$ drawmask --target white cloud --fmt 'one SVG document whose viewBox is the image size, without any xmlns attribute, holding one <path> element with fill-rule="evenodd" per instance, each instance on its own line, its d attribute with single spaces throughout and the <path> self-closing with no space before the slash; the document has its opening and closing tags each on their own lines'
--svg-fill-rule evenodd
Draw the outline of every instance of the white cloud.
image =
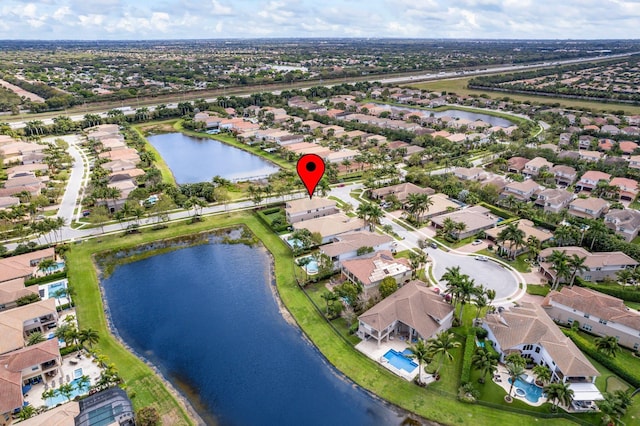
<svg viewBox="0 0 640 426">
<path fill-rule="evenodd" d="M 69 6 L 63 6 L 59 8 L 52 14 L 52 18 L 56 20 L 63 20 L 68 16 L 73 15 Z"/>
<path fill-rule="evenodd" d="M 210 11 L 213 15 L 222 16 L 226 16 L 233 15 L 234 11 L 232 7 L 223 4 L 216 0 L 212 0 L 212 7 Z"/>
</svg>

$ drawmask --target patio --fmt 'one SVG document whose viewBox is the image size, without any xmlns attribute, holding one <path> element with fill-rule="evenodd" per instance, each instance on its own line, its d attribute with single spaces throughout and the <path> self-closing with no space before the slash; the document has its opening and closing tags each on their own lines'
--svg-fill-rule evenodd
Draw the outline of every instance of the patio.
<svg viewBox="0 0 640 426">
<path fill-rule="evenodd" d="M 377 362 L 395 374 L 409 381 L 413 381 L 418 374 L 420 368 L 416 368 L 413 372 L 409 373 L 407 371 L 396 368 L 383 358 L 386 353 L 391 349 L 401 353 L 409 347 L 406 340 L 394 339 L 392 336 L 389 341 L 382 341 L 378 347 L 377 341 L 375 339 L 363 340 L 354 347 L 357 349 L 368 357 Z M 429 383 L 434 380 L 431 376 L 423 372 L 422 377 L 423 381 Z M 425 368 L 425 364 L 422 365 L 423 369 Z"/>
<path fill-rule="evenodd" d="M 99 378 L 101 373 L 101 369 L 97 364 L 93 362 L 93 357 L 82 354 L 79 358 L 76 352 L 63 358 L 60 370 L 62 372 L 51 378 L 47 377 L 44 382 L 32 386 L 30 390 L 24 396 L 24 400 L 35 408 L 47 405 L 42 397 L 42 393 L 48 389 L 55 389 L 62 385 L 70 382 L 81 375 L 89 376 L 91 386 L 95 384 Z"/>
</svg>

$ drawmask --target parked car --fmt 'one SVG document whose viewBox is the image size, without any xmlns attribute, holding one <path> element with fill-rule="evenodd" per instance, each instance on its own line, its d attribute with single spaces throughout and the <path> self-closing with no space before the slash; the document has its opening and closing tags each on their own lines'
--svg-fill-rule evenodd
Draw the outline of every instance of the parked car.
<svg viewBox="0 0 640 426">
<path fill-rule="evenodd" d="M 435 242 L 431 242 L 430 245 L 431 248 L 436 249 L 438 248 L 438 246 Z"/>
<path fill-rule="evenodd" d="M 488 261 L 488 258 L 487 257 L 482 255 L 477 255 L 479 256 L 475 256 L 475 260 L 482 261 Z"/>
<path fill-rule="evenodd" d="M 472 244 L 474 246 L 482 244 L 483 241 L 479 239 L 477 239 L 473 241 Z"/>
</svg>

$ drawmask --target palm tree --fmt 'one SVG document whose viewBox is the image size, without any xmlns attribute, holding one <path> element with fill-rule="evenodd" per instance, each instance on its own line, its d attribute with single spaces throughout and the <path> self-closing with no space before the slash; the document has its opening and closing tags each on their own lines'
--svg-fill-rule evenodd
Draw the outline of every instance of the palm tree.
<svg viewBox="0 0 640 426">
<path fill-rule="evenodd" d="M 498 235 L 498 241 L 509 242 L 509 249 L 507 250 L 508 256 L 515 258 L 519 247 L 523 246 L 525 242 L 525 232 L 518 228 L 518 223 L 509 223 Z M 502 246 L 506 249 L 504 245 Z"/>
<path fill-rule="evenodd" d="M 409 251 L 409 257 L 410 265 L 412 269 L 412 278 L 416 278 L 418 271 L 421 267 L 427 261 L 427 257 L 424 252 L 420 251 L 419 252 Z"/>
<path fill-rule="evenodd" d="M 547 367 L 543 365 L 535 365 L 532 371 L 534 375 L 536 378 L 536 380 L 544 385 L 550 382 L 551 378 L 551 370 Z"/>
<path fill-rule="evenodd" d="M 55 392 L 59 395 L 64 396 L 69 402 L 73 393 L 74 387 L 72 384 L 68 383 L 60 385 Z"/>
<path fill-rule="evenodd" d="M 45 273 L 47 270 L 55 265 L 55 261 L 52 259 L 44 259 L 39 262 L 38 267 L 38 271 Z"/>
<path fill-rule="evenodd" d="M 488 300 L 488 306 L 491 307 L 493 302 L 495 299 L 496 295 L 496 291 L 493 289 L 487 289 L 485 292 L 486 295 Z"/>
<path fill-rule="evenodd" d="M 555 290 L 559 284 L 560 280 L 569 276 L 571 272 L 568 264 L 569 256 L 563 251 L 557 250 L 553 250 L 551 255 L 548 256 L 547 260 L 552 263 L 552 269 L 555 271 L 556 275 L 553 282 L 552 289 Z"/>
<path fill-rule="evenodd" d="M 458 239 L 459 241 L 461 233 L 465 231 L 467 226 L 466 223 L 459 221 L 461 222 L 455 222 L 454 230 L 456 231 L 456 239 Z"/>
<path fill-rule="evenodd" d="M 88 329 L 84 329 L 80 330 L 79 335 L 79 340 L 81 345 L 82 345 L 86 342 L 88 342 L 90 348 L 99 341 L 100 337 L 97 331 L 90 328 L 86 328 Z"/>
<path fill-rule="evenodd" d="M 52 388 L 46 389 L 48 390 L 43 391 L 42 396 L 43 401 L 47 399 L 53 398 L 56 394 L 56 391 Z"/>
<path fill-rule="evenodd" d="M 471 300 L 471 296 L 477 294 L 479 288 L 475 286 L 475 281 L 467 275 L 463 274 L 460 281 L 458 285 L 458 299 L 460 303 L 460 309 L 458 314 L 458 318 L 462 321 L 464 309 L 465 305 Z"/>
<path fill-rule="evenodd" d="M 478 380 L 479 383 L 485 383 L 485 379 L 487 375 L 493 375 L 498 365 L 498 361 L 488 350 L 484 348 L 478 347 L 474 353 L 472 357 L 472 365 L 475 369 L 479 370 L 481 374 Z"/>
<path fill-rule="evenodd" d="M 511 398 L 511 393 L 515 383 L 516 379 L 520 377 L 524 372 L 524 366 L 519 363 L 506 363 L 507 369 L 510 379 L 510 386 L 509 391 L 507 395 L 508 400 L 512 399 Z"/>
<path fill-rule="evenodd" d="M 589 270 L 589 268 L 585 265 L 586 257 L 581 257 L 577 254 L 573 254 L 568 260 L 567 264 L 571 270 L 571 273 L 569 285 L 571 287 L 573 286 L 576 275 L 582 272 Z"/>
<path fill-rule="evenodd" d="M 434 373 L 435 378 L 439 377 L 439 372 L 445 359 L 451 362 L 454 358 L 451 352 L 454 348 L 460 347 L 460 342 L 455 341 L 455 335 L 446 331 L 439 332 L 435 338 L 429 339 L 430 355 L 431 353 L 432 358 L 439 357 L 438 367 Z"/>
<path fill-rule="evenodd" d="M 487 293 L 483 291 L 477 293 L 475 299 L 474 298 L 474 303 L 476 307 L 476 313 L 475 320 L 477 321 L 483 308 L 485 308 L 488 306 L 488 302 L 486 294 Z"/>
<path fill-rule="evenodd" d="M 620 350 L 618 343 L 618 339 L 614 336 L 607 336 L 603 337 L 597 338 L 594 341 L 597 350 L 610 357 L 614 357 L 615 358 L 617 354 Z"/>
<path fill-rule="evenodd" d="M 458 294 L 458 286 L 462 276 L 459 266 L 453 266 L 451 267 L 447 267 L 441 279 L 441 280 L 446 281 L 446 285 L 445 294 L 451 294 L 452 298 L 451 300 L 452 304 L 455 304 L 455 301 Z"/>
<path fill-rule="evenodd" d="M 370 230 L 373 231 L 376 225 L 380 225 L 381 219 L 383 216 L 384 218 L 384 212 L 379 206 L 374 204 L 370 204 L 368 215 L 369 213 L 369 216 Z"/>
<path fill-rule="evenodd" d="M 419 383 L 422 383 L 422 366 L 423 362 L 429 362 L 431 359 L 431 349 L 424 339 L 418 339 L 416 343 L 410 346 L 411 353 L 410 358 L 417 360 L 419 364 L 419 374 L 418 379 Z"/>
<path fill-rule="evenodd" d="M 31 333 L 27 338 L 27 346 L 31 346 L 40 343 L 44 342 L 46 340 L 43 334 L 42 333 L 37 331 L 38 332 Z"/>
<path fill-rule="evenodd" d="M 603 395 L 604 399 L 596 402 L 599 409 L 602 414 L 601 422 L 605 425 L 616 425 L 620 423 L 620 418 L 624 415 L 626 411 L 626 407 L 624 407 L 619 399 L 615 397 L 615 395 L 609 392 L 605 392 Z"/>
<path fill-rule="evenodd" d="M 22 407 L 20 412 L 19 412 L 18 416 L 20 420 L 25 420 L 30 418 L 36 414 L 36 411 L 34 407 L 30 405 L 28 405 Z"/>
<path fill-rule="evenodd" d="M 555 382 L 557 383 L 552 383 L 544 387 L 543 389 L 547 396 L 547 399 L 552 401 L 552 410 L 556 411 L 559 404 L 567 406 L 571 403 L 574 393 L 574 391 L 570 388 L 568 383 L 562 382 Z"/>
<path fill-rule="evenodd" d="M 605 225 L 603 221 L 599 220 L 589 221 L 589 228 L 586 232 L 591 240 L 590 245 L 590 250 L 593 251 L 593 248 L 596 242 L 608 234 L 609 234 L 609 228 Z"/>
<path fill-rule="evenodd" d="M 75 386 L 80 392 L 85 391 L 85 389 L 89 386 L 91 382 L 90 377 L 86 375 L 83 375 L 76 379 Z"/>
<path fill-rule="evenodd" d="M 428 194 L 420 193 L 413 193 L 408 195 L 407 200 L 407 210 L 411 215 L 414 219 L 417 225 L 420 226 L 420 219 L 425 212 L 429 210 L 429 207 L 433 205 L 433 201 Z"/>
</svg>

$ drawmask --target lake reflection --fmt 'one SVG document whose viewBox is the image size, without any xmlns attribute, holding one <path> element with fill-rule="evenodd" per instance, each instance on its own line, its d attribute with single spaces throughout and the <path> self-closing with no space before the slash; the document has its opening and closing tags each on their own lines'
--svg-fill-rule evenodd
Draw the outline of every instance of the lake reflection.
<svg viewBox="0 0 640 426">
<path fill-rule="evenodd" d="M 118 267 L 111 276 L 103 281 L 104 291 L 114 324 L 123 339 L 136 351 L 157 365 L 166 377 L 189 398 L 207 422 L 228 425 L 396 425 L 403 420 L 386 404 L 358 388 L 328 365 L 317 349 L 306 340 L 299 329 L 285 321 L 278 308 L 270 281 L 270 260 L 265 250 L 239 244 L 233 245 L 213 243 L 174 251 Z"/>
<path fill-rule="evenodd" d="M 147 137 L 148 141 L 156 148 L 171 170 L 178 184 L 209 181 L 216 175 L 231 180 L 261 177 L 275 173 L 278 167 L 260 157 L 216 140 L 205 138 L 198 138 L 179 133 L 169 133 Z"/>
</svg>

